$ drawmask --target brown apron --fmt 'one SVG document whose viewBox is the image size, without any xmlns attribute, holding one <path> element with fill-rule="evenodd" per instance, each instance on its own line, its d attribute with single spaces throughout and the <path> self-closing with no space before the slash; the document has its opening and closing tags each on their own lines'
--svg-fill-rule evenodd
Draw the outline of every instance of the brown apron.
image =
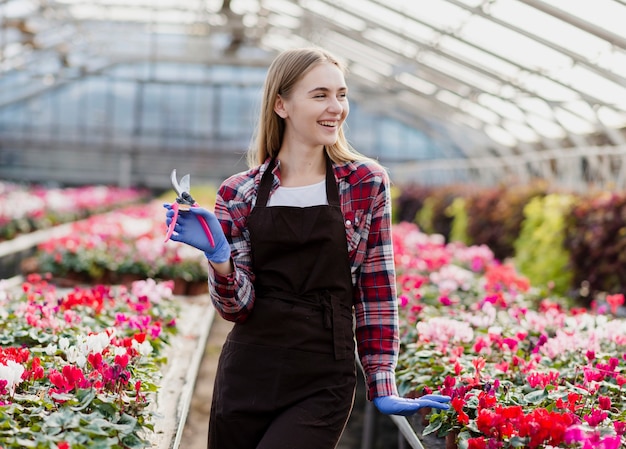
<svg viewBox="0 0 626 449">
<path fill-rule="evenodd" d="M 326 157 L 326 191 L 329 204 L 309 207 L 266 207 L 272 185 L 274 160 L 262 177 L 256 204 L 248 219 L 251 243 L 256 296 L 254 309 L 244 324 L 235 324 L 222 349 L 215 383 L 209 432 L 209 449 L 335 449 L 352 409 L 356 382 L 352 311 L 352 286 L 343 215 L 330 159 Z"/>
</svg>

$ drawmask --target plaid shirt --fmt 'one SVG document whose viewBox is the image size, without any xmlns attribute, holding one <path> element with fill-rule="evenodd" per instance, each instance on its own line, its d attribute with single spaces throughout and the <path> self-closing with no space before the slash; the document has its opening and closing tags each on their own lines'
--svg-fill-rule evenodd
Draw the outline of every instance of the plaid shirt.
<svg viewBox="0 0 626 449">
<path fill-rule="evenodd" d="M 341 206 L 345 220 L 347 245 L 352 276 L 356 325 L 356 338 L 359 355 L 366 377 L 369 398 L 398 394 L 395 382 L 395 372 L 398 350 L 398 320 L 394 261 L 391 237 L 391 204 L 388 174 L 376 163 L 356 161 L 333 166 L 338 185 Z M 230 244 L 235 271 L 226 277 L 212 271 L 209 279 L 212 300 L 219 314 L 228 321 L 244 322 L 251 311 L 255 301 L 249 232 L 247 226 L 247 219 L 256 201 L 257 192 L 262 176 L 268 166 L 269 160 L 260 166 L 230 177 L 220 187 L 216 202 L 215 213 Z M 274 176 L 272 192 L 280 185 L 280 167 L 278 162 L 273 172 Z"/>
</svg>

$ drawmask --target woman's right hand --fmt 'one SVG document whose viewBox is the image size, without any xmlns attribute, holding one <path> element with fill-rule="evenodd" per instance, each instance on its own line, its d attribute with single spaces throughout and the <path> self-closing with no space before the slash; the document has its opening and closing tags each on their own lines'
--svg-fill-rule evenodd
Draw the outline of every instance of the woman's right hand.
<svg viewBox="0 0 626 449">
<path fill-rule="evenodd" d="M 191 207 L 189 211 L 180 211 L 178 215 L 173 234 L 170 236 L 171 240 L 181 242 L 194 247 L 204 252 L 208 260 L 215 263 L 223 263 L 229 261 L 231 256 L 230 246 L 224 234 L 216 215 L 206 209 L 199 207 Z M 175 213 L 170 204 L 163 204 L 167 210 L 166 215 L 166 224 L 169 228 Z M 213 237 L 215 245 L 211 245 L 200 220 L 205 221 Z"/>
</svg>

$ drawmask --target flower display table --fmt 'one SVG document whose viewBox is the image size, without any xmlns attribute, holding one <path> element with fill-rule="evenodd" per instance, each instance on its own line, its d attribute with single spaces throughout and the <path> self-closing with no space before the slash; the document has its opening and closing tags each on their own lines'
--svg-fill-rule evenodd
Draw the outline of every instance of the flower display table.
<svg viewBox="0 0 626 449">
<path fill-rule="evenodd" d="M 622 319 L 624 295 L 620 293 L 597 295 L 589 308 L 582 308 L 566 298 L 535 288 L 515 268 L 512 262 L 500 263 L 487 247 L 468 247 L 459 243 L 446 243 L 440 235 L 422 233 L 414 226 L 406 223 L 394 227 L 394 241 L 399 290 L 401 348 L 397 373 L 400 394 L 413 397 L 434 391 L 452 397 L 450 410 L 430 412 L 422 433 L 448 439 L 451 446 L 466 449 L 506 449 L 524 447 L 531 448 L 620 449 L 626 446 L 626 320 Z"/>
<path fill-rule="evenodd" d="M 189 410 L 195 383 L 214 315 L 214 310 L 207 294 L 191 297 L 175 297 L 176 301 L 181 303 L 180 313 L 177 319 L 178 334 L 172 340 L 165 351 L 167 363 L 162 370 L 163 375 L 154 405 L 156 413 L 154 433 L 150 435 L 153 449 L 179 449 L 183 430 Z"/>
<path fill-rule="evenodd" d="M 30 276 L 23 283 L 16 278 L 0 281 L 0 440 L 4 449 L 31 448 L 83 449 L 90 448 L 106 449 L 161 448 L 174 449 L 178 447 L 189 408 L 195 380 L 213 318 L 213 310 L 207 295 L 181 297 L 172 295 L 172 282 L 158 283 L 150 279 L 133 283 L 132 287 L 99 285 L 61 290 L 40 276 Z"/>
</svg>

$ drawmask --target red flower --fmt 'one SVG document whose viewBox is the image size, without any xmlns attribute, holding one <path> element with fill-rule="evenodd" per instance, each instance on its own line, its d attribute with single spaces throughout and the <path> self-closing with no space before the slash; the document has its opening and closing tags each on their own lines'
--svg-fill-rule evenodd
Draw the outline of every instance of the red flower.
<svg viewBox="0 0 626 449">
<path fill-rule="evenodd" d="M 617 309 L 624 304 L 625 300 L 625 298 L 623 294 L 619 293 L 620 294 L 608 295 L 607 294 L 606 301 L 609 305 L 611 309 L 611 311 L 614 315 L 617 314 Z"/>
<path fill-rule="evenodd" d="M 485 359 L 481 357 L 477 357 L 472 360 L 472 364 L 474 365 L 475 371 L 475 381 L 478 382 L 480 381 L 480 376 L 482 369 L 484 369 L 486 365 L 486 361 Z"/>
<path fill-rule="evenodd" d="M 56 388 L 52 388 L 49 390 L 53 393 L 67 393 L 71 391 L 75 388 L 89 388 L 91 385 L 89 381 L 85 378 L 83 373 L 80 368 L 71 365 L 67 365 L 62 368 L 62 373 L 52 369 L 49 374 L 49 378 L 51 382 Z"/>
<path fill-rule="evenodd" d="M 550 412 L 545 409 L 535 409 L 525 416 L 520 427 L 519 435 L 530 439 L 527 447 L 536 448 L 546 444 L 557 445 L 563 443 L 565 432 L 575 421 L 572 415 L 554 412 Z"/>
<path fill-rule="evenodd" d="M 558 385 L 560 376 L 560 373 L 556 371 L 551 371 L 547 373 L 534 372 L 527 375 L 527 380 L 531 387 L 535 388 L 539 387 L 543 389 L 550 385 Z"/>
<path fill-rule="evenodd" d="M 611 398 L 606 396 L 599 396 L 598 401 L 599 405 L 602 410 L 610 410 L 612 404 L 611 403 Z"/>
<path fill-rule="evenodd" d="M 122 368 L 126 368 L 129 362 L 129 357 L 126 353 L 122 355 L 116 355 L 114 359 L 116 364 L 118 365 Z"/>
<path fill-rule="evenodd" d="M 138 343 L 142 343 L 145 341 L 146 337 L 146 333 L 144 332 L 138 332 L 140 333 L 136 333 L 133 337 Z"/>
<path fill-rule="evenodd" d="M 463 411 L 463 407 L 465 402 L 461 397 L 457 396 L 451 400 L 451 404 L 457 413 L 457 419 L 460 424 L 467 425 L 469 422 L 469 416 Z"/>
<path fill-rule="evenodd" d="M 478 396 L 479 402 L 479 408 L 483 409 L 486 408 L 494 408 L 497 403 L 497 399 L 493 393 L 488 393 L 484 391 L 481 391 Z"/>
<path fill-rule="evenodd" d="M 567 409 L 570 413 L 574 413 L 578 410 L 583 406 L 579 402 L 583 396 L 581 394 L 570 392 L 567 396 L 567 401 L 563 401 L 560 397 L 556 402 L 556 406 L 561 409 Z"/>
<path fill-rule="evenodd" d="M 479 431 L 483 434 L 489 437 L 498 437 L 500 433 L 501 416 L 493 410 L 487 409 L 483 409 L 478 412 L 478 415 L 476 421 L 477 426 Z"/>
<path fill-rule="evenodd" d="M 494 364 L 494 367 L 499 370 L 505 373 L 508 371 L 509 367 L 509 362 L 503 361 L 504 362 Z"/>
<path fill-rule="evenodd" d="M 481 438 L 471 438 L 467 440 L 468 445 L 468 449 L 488 449 L 487 444 L 484 437 L 479 437 Z"/>
<path fill-rule="evenodd" d="M 101 353 L 89 353 L 87 357 L 88 362 L 92 365 L 93 368 L 97 370 L 101 367 L 103 362 L 103 358 Z"/>
</svg>

